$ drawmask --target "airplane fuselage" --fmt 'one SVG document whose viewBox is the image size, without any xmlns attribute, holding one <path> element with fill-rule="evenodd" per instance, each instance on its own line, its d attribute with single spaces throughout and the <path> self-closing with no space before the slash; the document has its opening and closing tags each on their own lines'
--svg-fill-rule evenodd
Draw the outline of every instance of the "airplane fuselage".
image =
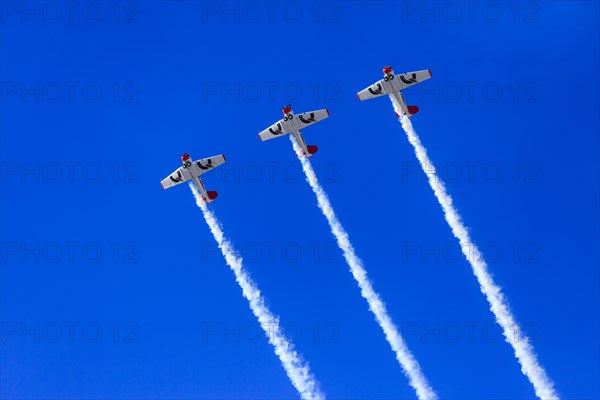
<svg viewBox="0 0 600 400">
<path fill-rule="evenodd" d="M 307 146 L 305 142 L 302 134 L 300 130 L 293 130 L 292 133 L 294 137 L 302 149 L 305 156 L 310 157 L 311 155 L 308 150 Z"/>
<path fill-rule="evenodd" d="M 389 86 L 389 90 L 391 90 L 391 95 L 396 99 L 405 115 L 411 116 L 404 100 L 402 93 L 401 94 L 402 86 L 400 80 L 405 78 L 401 76 L 399 77 L 395 75 L 394 76 L 394 72 L 391 68 L 387 69 L 386 67 L 384 75 L 384 80 Z M 399 115 L 396 116 L 399 117 Z"/>
<path fill-rule="evenodd" d="M 182 168 L 184 177 L 192 180 L 200 192 L 205 202 L 210 203 L 211 201 L 210 197 L 209 197 L 205 187 L 199 176 L 202 172 L 213 167 L 210 165 L 202 165 L 202 163 L 198 161 L 194 161 L 190 158 L 186 158 L 188 159 L 182 160 L 183 166 Z"/>
<path fill-rule="evenodd" d="M 397 91 L 390 94 L 397 100 L 405 114 L 409 116 L 410 118 L 411 114 L 409 112 L 405 102 L 402 94 L 401 91 Z M 399 117 L 399 115 L 396 116 Z"/>
<path fill-rule="evenodd" d="M 303 118 L 301 114 L 300 117 L 295 115 L 291 109 L 289 111 L 284 113 L 284 121 L 287 121 L 292 130 L 292 134 L 300 146 L 305 156 L 310 158 L 311 154 L 309 151 L 302 134 L 301 129 L 304 126 L 299 118 Z"/>
<path fill-rule="evenodd" d="M 208 196 L 207 192 L 202 181 L 197 177 L 192 177 L 192 179 L 195 184 L 199 190 L 205 202 L 209 203 L 212 201 L 211 200 Z"/>
</svg>

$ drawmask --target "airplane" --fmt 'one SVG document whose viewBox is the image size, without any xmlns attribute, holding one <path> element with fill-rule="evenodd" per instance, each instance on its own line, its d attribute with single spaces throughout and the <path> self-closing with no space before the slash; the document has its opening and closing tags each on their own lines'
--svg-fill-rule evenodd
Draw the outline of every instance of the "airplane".
<svg viewBox="0 0 600 400">
<path fill-rule="evenodd" d="M 226 158 L 223 154 L 199 160 L 200 161 L 193 161 L 187 152 L 180 157 L 183 165 L 166 178 L 161 181 L 161 186 L 164 190 L 187 181 L 191 179 L 198 188 L 204 201 L 209 204 L 215 199 L 217 198 L 218 194 L 216 191 L 207 191 L 199 177 L 200 175 L 226 162 Z"/>
<path fill-rule="evenodd" d="M 391 66 L 385 66 L 383 69 L 384 78 L 365 89 L 357 93 L 357 97 L 361 101 L 388 94 L 394 96 L 400 105 L 403 111 L 403 115 L 410 117 L 419 111 L 418 106 L 407 106 L 402 95 L 401 90 L 430 78 L 432 75 L 430 70 L 422 70 L 398 75 L 394 75 L 394 72 Z M 399 117 L 398 112 L 395 117 Z"/>
<path fill-rule="evenodd" d="M 296 115 L 293 112 L 291 105 L 288 105 L 282 108 L 283 116 L 285 117 L 258 134 L 261 141 L 267 140 L 287 134 L 292 133 L 302 149 L 304 155 L 309 158 L 318 151 L 318 147 L 314 145 L 306 145 L 300 129 L 329 117 L 329 111 L 325 109 L 308 112 Z"/>
</svg>

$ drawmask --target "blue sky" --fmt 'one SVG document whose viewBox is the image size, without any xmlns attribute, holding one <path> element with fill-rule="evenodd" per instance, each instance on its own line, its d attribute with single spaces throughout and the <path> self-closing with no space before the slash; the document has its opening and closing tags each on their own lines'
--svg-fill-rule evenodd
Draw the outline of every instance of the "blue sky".
<svg viewBox="0 0 600 400">
<path fill-rule="evenodd" d="M 407 91 L 405 98 L 422 109 L 412 120 L 473 236 L 486 255 L 491 270 L 562 398 L 599 398 L 599 154 L 598 2 L 478 2 L 474 10 L 464 3 L 378 2 L 265 3 L 144 1 L 140 2 L 63 4 L 2 2 L 0 31 L 1 231 L 0 306 L 1 316 L 0 395 L 9 398 L 298 398 L 223 260 L 187 186 L 162 191 L 158 182 L 178 166 L 182 152 L 197 158 L 225 153 L 228 164 L 206 176 L 205 185 L 220 194 L 213 207 L 271 308 L 306 359 L 329 398 L 415 398 L 352 278 L 287 139 L 261 143 L 255 135 L 280 117 L 280 107 L 291 102 L 296 112 L 328 108 L 332 117 L 304 131 L 305 139 L 321 149 L 312 159 L 330 199 L 393 318 L 439 397 L 471 399 L 534 398 L 534 392 L 496 326 L 469 266 L 462 256 L 387 98 L 360 103 L 354 94 L 381 77 L 381 67 L 390 64 L 397 73 L 431 68 L 433 79 Z"/>
</svg>

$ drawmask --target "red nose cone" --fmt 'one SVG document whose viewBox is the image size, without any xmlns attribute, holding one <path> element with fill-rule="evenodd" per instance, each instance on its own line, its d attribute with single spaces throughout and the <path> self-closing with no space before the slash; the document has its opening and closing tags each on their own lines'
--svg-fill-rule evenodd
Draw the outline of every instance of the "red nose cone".
<svg viewBox="0 0 600 400">
<path fill-rule="evenodd" d="M 291 112 L 292 110 L 292 109 L 291 105 L 289 105 L 282 108 L 282 110 L 283 114 L 286 115 L 286 114 Z"/>
<path fill-rule="evenodd" d="M 184 162 L 190 159 L 190 155 L 187 153 L 186 153 L 182 155 L 181 158 L 182 162 Z"/>
<path fill-rule="evenodd" d="M 385 66 L 383 69 L 384 76 L 385 75 L 389 74 L 388 73 L 392 72 L 392 67 L 390 66 Z"/>
</svg>

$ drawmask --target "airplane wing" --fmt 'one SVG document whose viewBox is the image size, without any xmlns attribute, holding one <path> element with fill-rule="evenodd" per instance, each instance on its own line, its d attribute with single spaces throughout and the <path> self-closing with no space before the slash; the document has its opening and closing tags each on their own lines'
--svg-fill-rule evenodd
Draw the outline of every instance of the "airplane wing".
<svg viewBox="0 0 600 400">
<path fill-rule="evenodd" d="M 391 84 L 384 79 L 382 79 L 365 89 L 357 93 L 357 97 L 362 101 L 368 99 L 392 93 L 393 91 Z"/>
<path fill-rule="evenodd" d="M 356 94 L 360 101 L 399 91 L 430 78 L 431 74 L 430 70 L 421 70 L 419 71 L 411 72 L 403 74 L 392 75 L 381 80 Z"/>
<path fill-rule="evenodd" d="M 262 141 L 272 139 L 279 136 L 287 134 L 291 132 L 290 125 L 282 119 L 263 131 L 259 133 L 259 136 Z"/>
<path fill-rule="evenodd" d="M 223 154 L 215 156 L 206 158 L 193 162 L 198 166 L 199 170 L 198 176 L 218 166 L 223 164 L 226 160 L 225 156 Z"/>
<path fill-rule="evenodd" d="M 308 126 L 329 117 L 329 112 L 326 108 L 321 110 L 317 110 L 295 115 L 299 122 L 302 127 Z"/>
<path fill-rule="evenodd" d="M 182 167 L 180 167 L 166 178 L 161 181 L 161 186 L 165 189 L 175 186 L 179 184 L 187 181 L 191 178 L 191 174 L 187 170 Z"/>
<path fill-rule="evenodd" d="M 398 79 L 398 83 L 402 86 L 400 89 L 404 89 L 415 84 L 423 81 L 432 77 L 430 70 L 421 70 L 419 71 L 396 75 L 395 78 Z M 393 85 L 396 86 L 396 84 Z"/>
<path fill-rule="evenodd" d="M 277 122 L 263 131 L 259 133 L 259 136 L 262 141 L 272 139 L 289 133 L 293 131 L 298 130 L 329 117 L 329 111 L 326 109 L 322 109 L 294 115 L 293 118 L 288 119 L 288 117 Z"/>
</svg>

